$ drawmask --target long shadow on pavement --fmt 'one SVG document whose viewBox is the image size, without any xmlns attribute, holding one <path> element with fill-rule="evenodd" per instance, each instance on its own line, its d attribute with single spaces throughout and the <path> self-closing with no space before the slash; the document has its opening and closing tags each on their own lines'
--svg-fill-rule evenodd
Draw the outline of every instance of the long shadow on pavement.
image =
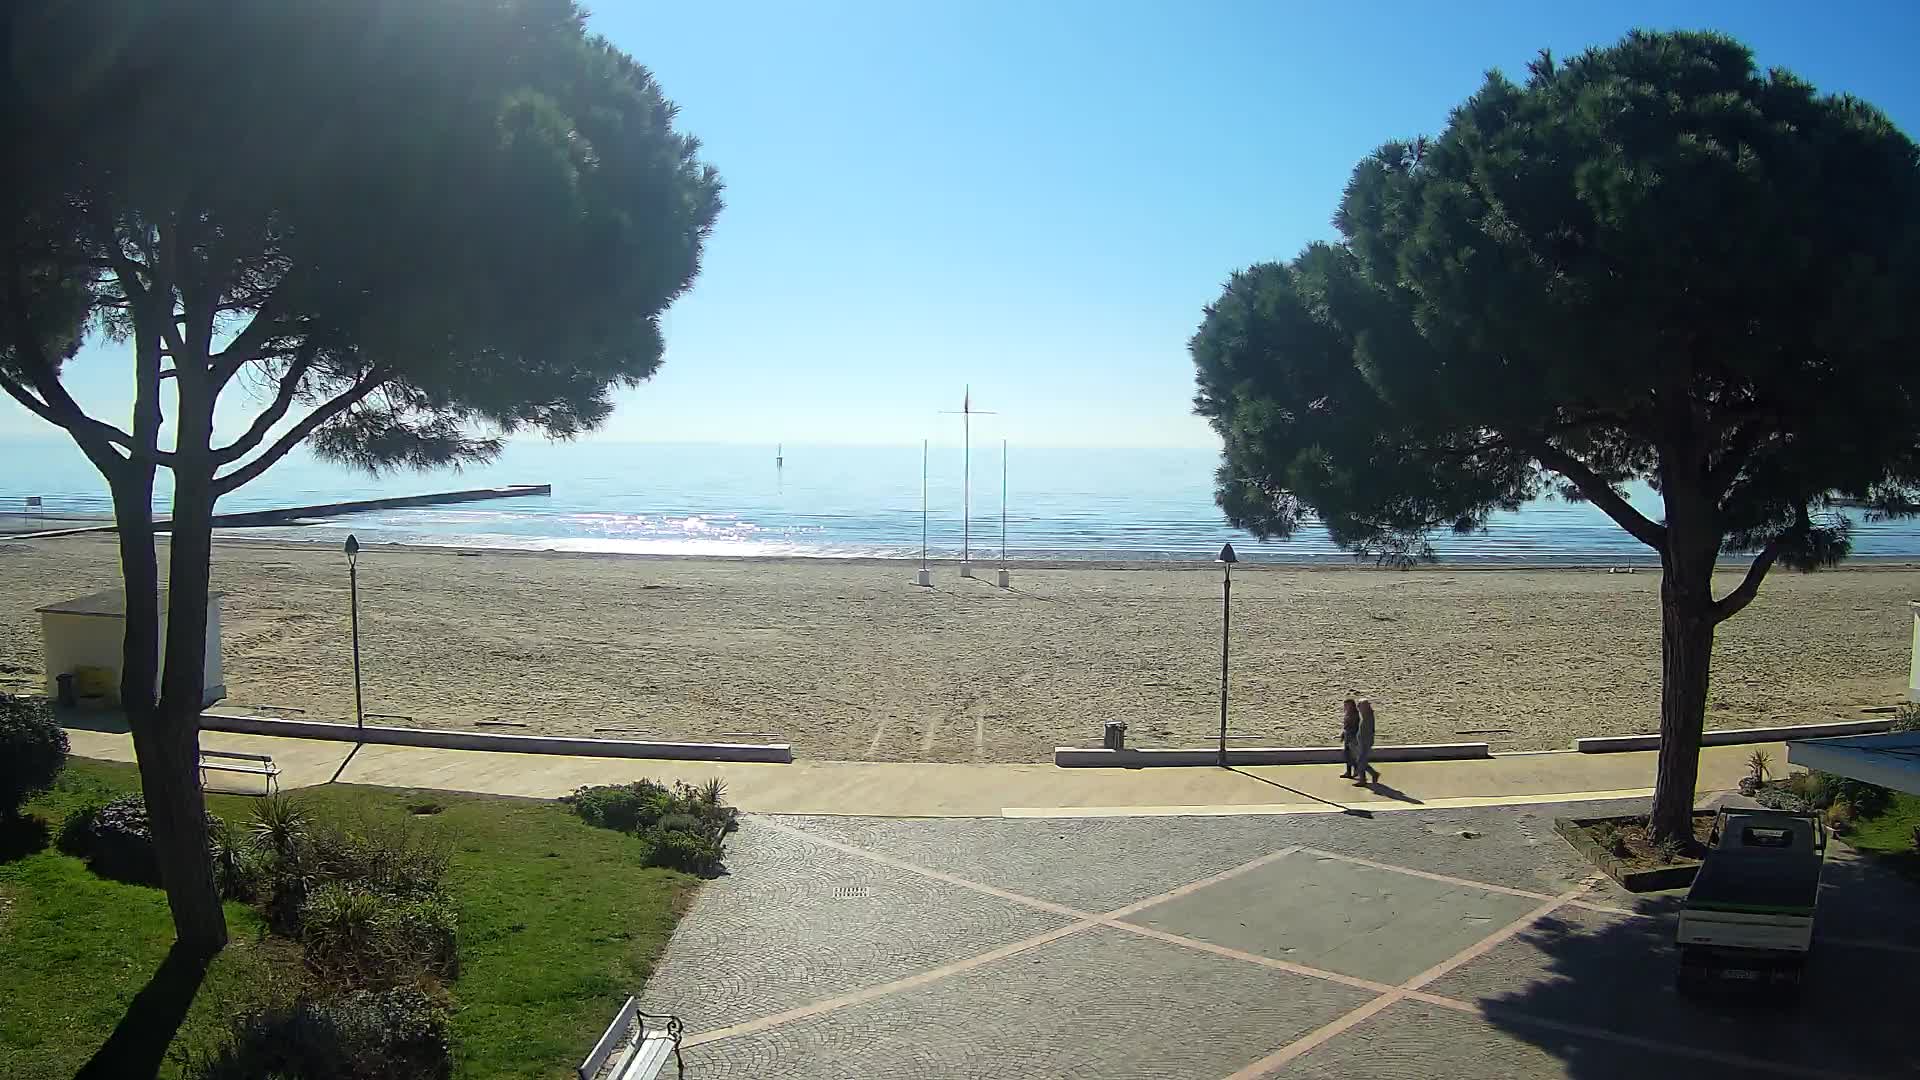
<svg viewBox="0 0 1920 1080">
<path fill-rule="evenodd" d="M 1368 811 L 1310 794 L 1266 777 L 1251 773 L 1227 764 L 1226 770 L 1286 791 L 1305 799 L 1339 809 L 1343 814 L 1370 819 L 1373 815 Z"/>
<path fill-rule="evenodd" d="M 150 980 L 135 996 L 115 1029 L 88 1062 L 75 1075 L 74 1080 L 141 1080 L 155 1076 L 209 969 L 210 957 L 184 949 L 176 942 Z"/>
<path fill-rule="evenodd" d="M 1655 900 L 1635 907 L 1658 915 L 1631 919 L 1564 908 L 1460 975 L 1461 985 L 1434 989 L 1478 1001 L 1488 1022 L 1511 1036 L 1546 1050 L 1564 1063 L 1567 1076 L 1598 1079 L 1618 1076 L 1619 1060 L 1604 1040 L 1550 1025 L 1558 1023 L 1632 1038 L 1815 1071 L 1863 1075 L 1920 1075 L 1920 1048 L 1909 1035 L 1909 1003 L 1920 995 L 1920 971 L 1909 954 L 1861 943 L 1901 941 L 1916 907 L 1899 904 L 1915 905 L 1920 891 L 1855 859 L 1830 862 L 1825 878 L 1816 939 L 1799 999 L 1753 995 L 1692 998 L 1676 991 L 1675 903 Z M 1655 1063 L 1683 1068 L 1692 1077 L 1761 1075 L 1732 1062 L 1672 1057 Z"/>
</svg>

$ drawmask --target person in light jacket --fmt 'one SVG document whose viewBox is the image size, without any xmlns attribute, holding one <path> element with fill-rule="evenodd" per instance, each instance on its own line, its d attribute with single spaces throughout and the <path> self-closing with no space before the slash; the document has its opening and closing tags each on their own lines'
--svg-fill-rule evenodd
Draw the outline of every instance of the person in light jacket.
<svg viewBox="0 0 1920 1080">
<path fill-rule="evenodd" d="M 1355 703 L 1358 716 L 1358 721 L 1354 752 L 1355 778 L 1356 785 L 1365 786 L 1369 781 L 1367 774 L 1371 773 L 1371 781 L 1377 783 L 1380 778 L 1380 772 L 1369 763 L 1376 736 L 1376 720 L 1373 708 L 1368 698 L 1361 698 Z"/>
<path fill-rule="evenodd" d="M 1358 752 L 1359 742 L 1360 716 L 1356 700 L 1350 696 L 1344 701 L 1341 739 L 1344 765 L 1343 778 L 1354 779 L 1361 775 L 1357 770 L 1359 766 Z"/>
</svg>

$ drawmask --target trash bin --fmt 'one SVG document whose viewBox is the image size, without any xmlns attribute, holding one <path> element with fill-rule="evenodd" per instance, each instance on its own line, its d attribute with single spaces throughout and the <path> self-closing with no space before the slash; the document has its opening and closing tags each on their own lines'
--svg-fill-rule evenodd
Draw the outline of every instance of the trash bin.
<svg viewBox="0 0 1920 1080">
<path fill-rule="evenodd" d="M 1104 727 L 1104 747 L 1111 750 L 1125 750 L 1125 740 L 1127 723 L 1119 721 L 1107 721 Z"/>
<path fill-rule="evenodd" d="M 61 673 L 56 676 L 57 695 L 56 699 L 59 706 L 65 708 L 73 708 L 77 706 L 77 698 L 75 688 L 75 676 L 70 673 Z"/>
</svg>

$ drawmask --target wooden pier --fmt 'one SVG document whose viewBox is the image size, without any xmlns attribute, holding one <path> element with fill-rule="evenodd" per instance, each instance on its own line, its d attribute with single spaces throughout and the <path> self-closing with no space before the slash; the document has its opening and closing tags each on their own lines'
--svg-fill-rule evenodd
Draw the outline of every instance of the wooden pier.
<svg viewBox="0 0 1920 1080">
<path fill-rule="evenodd" d="M 551 496 L 551 484 L 526 484 L 364 500 L 359 500 L 213 515 L 212 524 L 216 528 L 255 527 L 283 524 L 306 518 L 324 518 L 378 510 L 432 506 L 534 496 Z M 106 524 L 39 532 L 10 534 L 8 540 L 44 539 L 63 536 L 116 531 L 116 525 Z M 169 531 L 170 520 L 156 520 L 155 529 L 159 532 Z"/>
</svg>

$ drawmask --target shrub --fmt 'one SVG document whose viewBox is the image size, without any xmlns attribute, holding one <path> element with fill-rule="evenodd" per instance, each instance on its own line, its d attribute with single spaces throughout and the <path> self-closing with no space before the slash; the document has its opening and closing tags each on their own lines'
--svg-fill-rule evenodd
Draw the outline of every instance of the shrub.
<svg viewBox="0 0 1920 1080">
<path fill-rule="evenodd" d="M 298 856 L 306 872 L 316 880 L 342 882 L 398 899 L 442 896 L 444 881 L 451 859 L 450 850 L 440 838 L 408 822 L 378 823 L 362 822 L 352 827 L 334 824 L 310 829 Z"/>
<path fill-rule="evenodd" d="M 1803 798 L 1810 807 L 1823 811 L 1838 803 L 1848 803 L 1852 817 L 1874 817 L 1884 812 L 1891 802 L 1891 794 L 1887 789 L 1850 778 L 1814 771 L 1793 776 L 1788 783 L 1789 791 Z"/>
<path fill-rule="evenodd" d="M 1813 813 L 1818 810 L 1804 797 L 1787 788 L 1769 786 L 1759 788 L 1752 796 L 1764 807 L 1791 813 Z"/>
<path fill-rule="evenodd" d="M 280 859 L 293 858 L 301 842 L 306 838 L 311 819 L 304 806 L 284 794 L 273 794 L 256 802 L 253 809 L 253 819 L 249 826 L 254 843 Z"/>
<path fill-rule="evenodd" d="M 1891 793 L 1888 789 L 1850 778 L 1831 776 L 1830 789 L 1833 803 L 1847 802 L 1854 817 L 1876 817 L 1885 811 L 1891 803 Z"/>
<path fill-rule="evenodd" d="M 1844 835 L 1850 831 L 1855 818 L 1855 811 L 1851 804 L 1843 800 L 1832 803 L 1826 810 L 1826 820 L 1830 829 L 1837 834 Z"/>
<path fill-rule="evenodd" d="M 308 968 L 326 984 L 347 987 L 413 985 L 422 974 L 449 981 L 458 974 L 456 918 L 452 903 L 437 897 L 399 900 L 342 883 L 326 883 L 313 890 L 301 912 L 301 939 Z"/>
<path fill-rule="evenodd" d="M 381 920 L 385 899 L 374 893 L 331 881 L 311 889 L 299 913 L 300 936 L 308 966 L 324 978 L 357 986 L 366 972 L 377 971 L 385 953 Z"/>
<path fill-rule="evenodd" d="M 216 885 L 223 898 L 252 902 L 259 896 L 268 875 L 271 856 L 223 821 L 219 828 L 210 835 Z"/>
<path fill-rule="evenodd" d="M 590 824 L 623 832 L 635 832 L 650 826 L 666 812 L 672 796 L 664 786 L 649 780 L 640 780 L 628 784 L 616 785 L 584 786 L 562 799 L 584 821 Z"/>
<path fill-rule="evenodd" d="M 690 814 L 676 812 L 662 816 L 653 828 L 662 832 L 680 832 L 699 833 L 706 830 L 701 819 Z"/>
<path fill-rule="evenodd" d="M 1920 702 L 1910 702 L 1902 702 L 1896 709 L 1894 718 L 1892 722 L 1892 730 L 1898 732 L 1911 732 L 1920 731 Z"/>
<path fill-rule="evenodd" d="M 1677 837 L 1665 837 L 1655 844 L 1655 852 L 1661 862 L 1670 864 L 1679 861 L 1686 849 L 1686 844 Z"/>
<path fill-rule="evenodd" d="M 642 837 L 647 843 L 646 865 L 671 868 L 705 876 L 719 873 L 725 854 L 725 844 L 717 836 L 695 831 L 674 831 L 657 826 Z"/>
<path fill-rule="evenodd" d="M 297 803 L 264 801 L 258 805 L 251 831 L 255 850 L 266 863 L 258 893 L 272 929 L 301 942 L 307 966 L 323 985 L 344 988 L 385 987 L 415 983 L 426 976 L 449 981 L 457 975 L 458 959 L 455 910 L 447 898 L 444 882 L 451 856 L 442 839 L 408 820 L 394 822 L 314 823 Z"/>
<path fill-rule="evenodd" d="M 1632 855 L 1623 833 L 1613 822 L 1600 822 L 1592 827 L 1591 835 L 1596 844 L 1616 858 L 1626 858 Z"/>
<path fill-rule="evenodd" d="M 120 797 L 102 806 L 85 806 L 71 813 L 63 826 L 59 843 L 63 851 L 86 859 L 91 869 L 102 876 L 121 881 L 151 885 L 159 883 L 159 873 L 146 806 L 140 793 Z M 209 855 L 217 858 L 219 839 L 226 830 L 225 822 L 209 812 L 205 817 L 209 840 Z"/>
<path fill-rule="evenodd" d="M 738 810 L 724 804 L 725 784 L 716 778 L 698 787 L 677 781 L 670 789 L 647 779 L 627 784 L 582 787 L 562 800 L 588 823 L 634 833 L 646 843 L 645 865 L 668 867 L 705 875 L 719 872 L 725 853 L 725 836 L 738 828 Z"/>
<path fill-rule="evenodd" d="M 721 801 L 725 792 L 724 782 L 714 779 L 698 787 L 677 781 L 671 789 L 652 781 L 642 780 L 627 784 L 582 787 L 562 800 L 589 824 L 637 834 L 650 833 L 664 818 L 684 816 L 694 818 L 713 831 L 723 834 L 736 830 L 738 812 Z"/>
<path fill-rule="evenodd" d="M 450 981 L 458 977 L 457 909 L 451 900 L 441 897 L 430 897 L 399 903 L 386 912 L 386 922 L 396 948 L 407 961 L 442 980 Z"/>
<path fill-rule="evenodd" d="M 452 1074 L 450 1020 L 443 1006 L 417 989 L 354 992 L 332 1002 L 303 1000 L 288 1007 L 251 1012 L 234 1020 L 227 1042 L 210 1057 L 188 1066 L 187 1075 L 194 1080 L 442 1080 Z"/>
<path fill-rule="evenodd" d="M 0 819 L 16 817 L 27 799 L 50 788 L 65 764 L 69 748 L 67 736 L 55 720 L 52 708 L 44 699 L 0 693 Z"/>
</svg>

